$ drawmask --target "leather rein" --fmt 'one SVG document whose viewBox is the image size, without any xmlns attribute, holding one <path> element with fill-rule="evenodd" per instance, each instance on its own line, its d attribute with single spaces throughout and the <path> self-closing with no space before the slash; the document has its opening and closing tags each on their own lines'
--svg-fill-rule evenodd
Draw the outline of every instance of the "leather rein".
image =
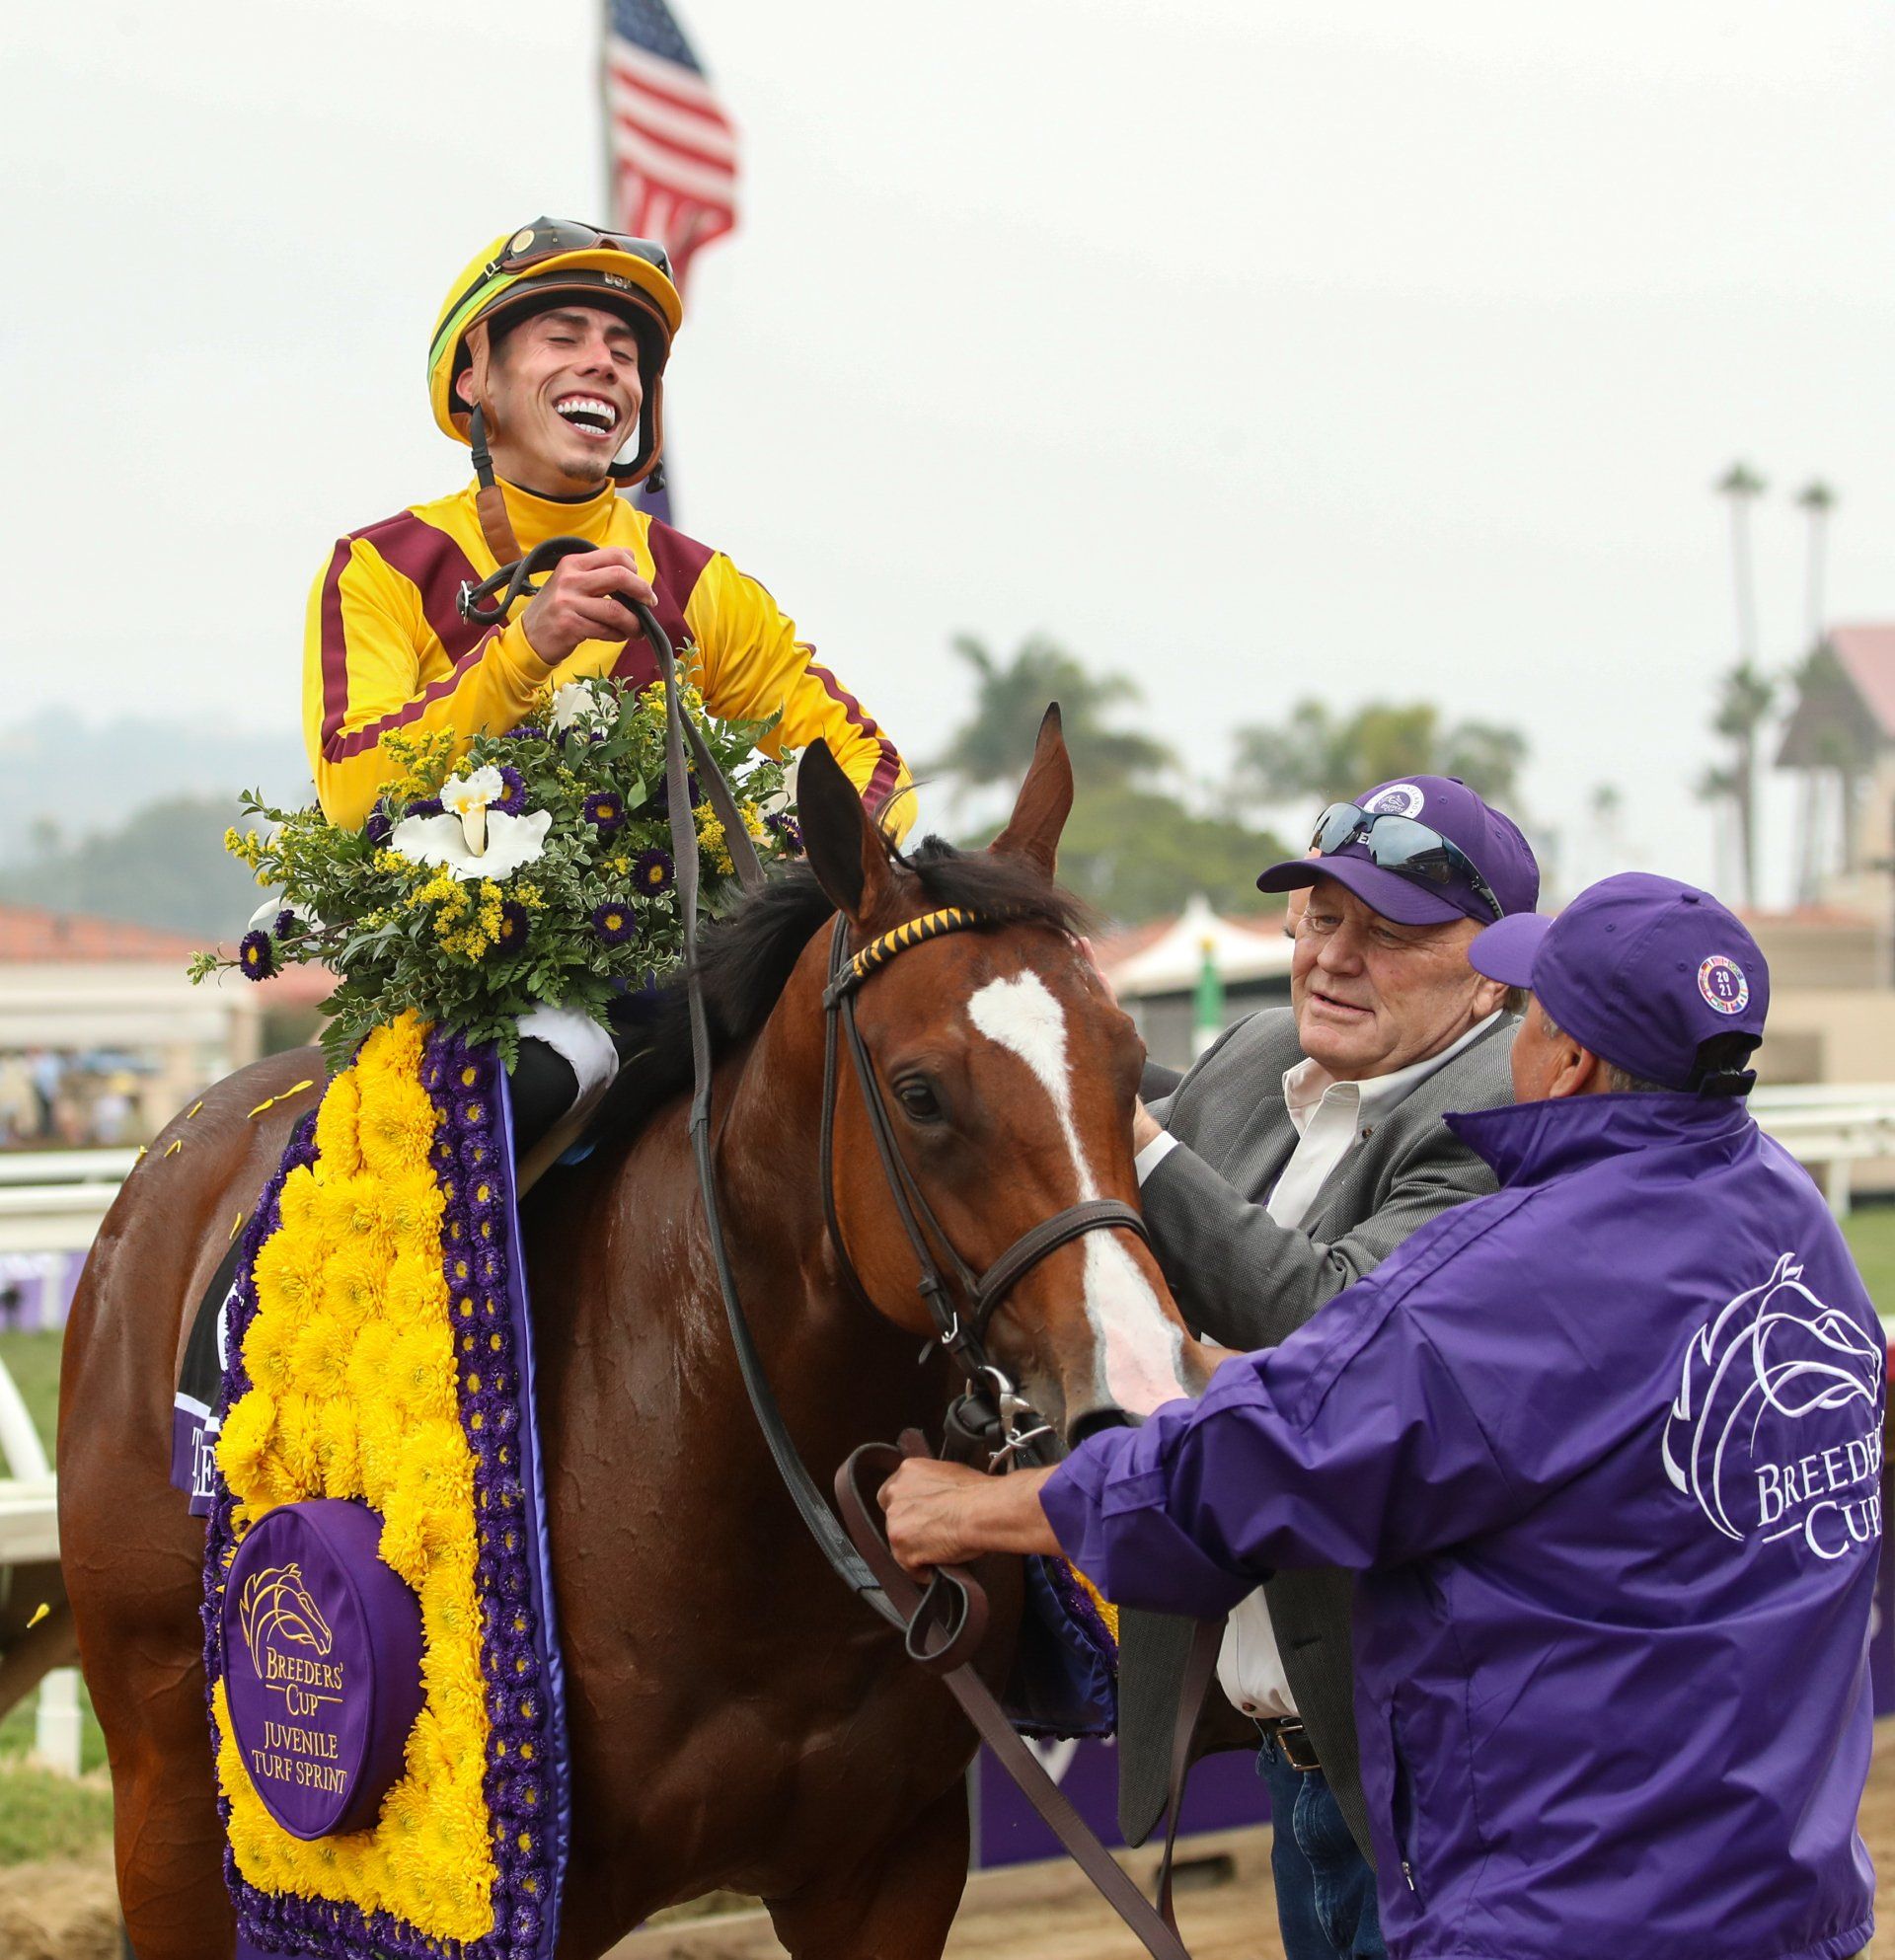
<svg viewBox="0 0 1895 1960">
<path fill-rule="evenodd" d="M 909 1657 L 938 1674 L 1043 1820 L 1156 1960 L 1190 1960 L 1170 1917 L 1168 1842 L 1162 1918 L 1086 1824 L 1015 1731 L 973 1665 L 989 1620 L 984 1588 L 966 1568 L 939 1567 L 924 1591 L 903 1571 L 887 1545 L 874 1492 L 906 1455 L 927 1453 L 917 1432 L 905 1432 L 899 1449 L 872 1442 L 857 1449 L 835 1474 L 835 1489 L 848 1531 L 819 1492 L 781 1413 L 739 1296 L 723 1225 L 712 1133 L 714 1063 L 699 951 L 700 862 L 685 758 L 687 742 L 746 892 L 761 886 L 763 870 L 726 780 L 682 706 L 675 649 L 651 609 L 620 593 L 655 656 L 665 693 L 667 801 L 685 948 L 686 992 L 694 1075 L 689 1130 L 712 1257 L 739 1370 L 761 1433 L 789 1495 L 827 1562 L 843 1581 L 902 1634 Z M 983 1335 L 1014 1286 L 1052 1252 L 1095 1230 L 1126 1230 L 1148 1237 L 1140 1213 L 1118 1200 L 1084 1200 L 1027 1230 L 978 1274 L 957 1253 L 902 1155 L 871 1053 L 858 1025 L 855 997 L 870 978 L 899 953 L 948 933 L 1000 927 L 1008 915 L 947 907 L 896 927 L 849 953 L 849 921 L 838 916 L 830 945 L 819 1160 L 826 1230 L 844 1282 L 858 1301 L 877 1313 L 843 1241 L 834 1195 L 834 1136 L 841 1045 L 848 1048 L 889 1192 L 918 1266 L 918 1289 L 942 1346 L 954 1358 L 969 1386 L 948 1411 L 948 1433 L 989 1453 L 991 1467 L 1039 1459 L 1039 1442 L 1054 1432 L 986 1355 Z M 588 540 L 554 537 L 460 595 L 461 616 L 478 625 L 499 625 L 517 600 L 537 591 L 532 579 L 565 557 L 597 549 Z"/>
</svg>

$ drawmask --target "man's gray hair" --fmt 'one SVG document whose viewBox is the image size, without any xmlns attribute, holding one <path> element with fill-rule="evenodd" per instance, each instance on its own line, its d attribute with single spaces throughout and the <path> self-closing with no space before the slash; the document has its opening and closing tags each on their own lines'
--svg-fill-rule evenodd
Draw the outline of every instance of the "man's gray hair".
<svg viewBox="0 0 1895 1960">
<path fill-rule="evenodd" d="M 1637 1077 L 1601 1055 L 1600 1057 L 1605 1069 L 1608 1092 L 1620 1093 L 1676 1093 L 1670 1086 Z M 1564 1032 L 1554 1021 L 1541 1000 L 1542 1022 L 1548 1035 L 1556 1038 Z"/>
</svg>

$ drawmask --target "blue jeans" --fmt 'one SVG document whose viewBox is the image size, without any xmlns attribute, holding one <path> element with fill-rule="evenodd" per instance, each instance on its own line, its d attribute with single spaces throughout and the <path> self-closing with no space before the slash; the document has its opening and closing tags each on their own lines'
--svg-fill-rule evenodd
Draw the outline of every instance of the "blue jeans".
<svg viewBox="0 0 1895 1960">
<path fill-rule="evenodd" d="M 1282 1938 L 1287 1960 L 1385 1960 L 1373 1870 L 1355 1843 L 1322 1772 L 1294 1770 L 1271 1743 L 1259 1751 L 1256 1768 L 1270 1794 L 1273 1823 L 1272 1864 Z"/>
</svg>

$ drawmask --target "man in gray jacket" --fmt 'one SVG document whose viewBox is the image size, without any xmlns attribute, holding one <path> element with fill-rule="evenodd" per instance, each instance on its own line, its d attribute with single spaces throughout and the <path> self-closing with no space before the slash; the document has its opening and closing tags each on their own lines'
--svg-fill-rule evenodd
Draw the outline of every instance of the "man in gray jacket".
<svg viewBox="0 0 1895 1960">
<path fill-rule="evenodd" d="M 1307 858 L 1271 867 L 1257 879 L 1260 889 L 1310 891 L 1295 930 L 1291 1008 L 1258 1013 L 1231 1029 L 1168 1097 L 1139 1113 L 1135 1132 L 1142 1204 L 1162 1267 L 1186 1319 L 1208 1339 L 1245 1352 L 1280 1342 L 1439 1211 L 1494 1189 L 1492 1172 L 1442 1124 L 1443 1114 L 1510 1100 L 1509 1052 L 1515 1027 L 1503 988 L 1469 966 L 1466 948 L 1483 925 L 1537 905 L 1539 869 L 1518 827 L 1456 780 L 1420 775 L 1323 811 Z M 1233 1706 L 1257 1721 L 1276 1825 L 1273 1866 L 1288 1960 L 1380 1960 L 1383 1953 L 1354 1731 L 1349 1576 L 1324 1569 L 1280 1573 L 1232 1614 L 1218 1674 Z M 1140 1706 L 1141 1657 L 1176 1643 L 1162 1621 L 1126 1615 L 1121 1729 L 1128 1788 L 1169 1723 L 1169 1710 Z"/>
</svg>

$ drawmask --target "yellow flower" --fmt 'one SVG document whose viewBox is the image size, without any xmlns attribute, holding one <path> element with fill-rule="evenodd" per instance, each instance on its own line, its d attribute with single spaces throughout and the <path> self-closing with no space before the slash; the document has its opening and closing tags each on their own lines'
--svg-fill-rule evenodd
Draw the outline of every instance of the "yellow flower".
<svg viewBox="0 0 1895 1960">
<path fill-rule="evenodd" d="M 350 1329 L 333 1313 L 318 1313 L 297 1332 L 293 1347 L 293 1376 L 297 1387 L 318 1402 L 342 1395 L 345 1391 L 350 1348 Z"/>
<path fill-rule="evenodd" d="M 259 1313 L 241 1343 L 243 1360 L 254 1384 L 271 1395 L 283 1395 L 294 1386 L 294 1353 L 296 1323 L 292 1316 L 281 1312 Z"/>
<path fill-rule="evenodd" d="M 254 1388 L 238 1399 L 225 1416 L 216 1448 L 219 1468 L 232 1489 L 247 1492 L 260 1481 L 264 1459 L 271 1441 L 274 1425 L 274 1402 L 270 1394 L 260 1388 Z"/>
</svg>

